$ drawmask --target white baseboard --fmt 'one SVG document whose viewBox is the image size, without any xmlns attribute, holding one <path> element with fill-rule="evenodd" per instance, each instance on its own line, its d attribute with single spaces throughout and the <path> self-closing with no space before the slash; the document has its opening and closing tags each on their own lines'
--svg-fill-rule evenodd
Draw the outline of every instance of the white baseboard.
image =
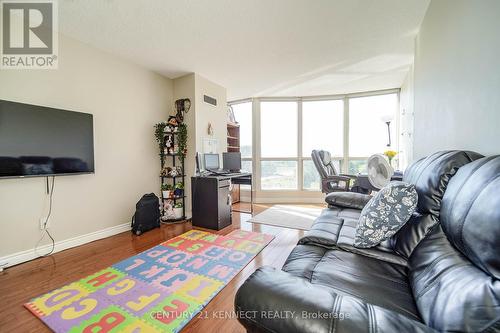
<svg viewBox="0 0 500 333">
<path fill-rule="evenodd" d="M 108 237 L 130 230 L 130 222 L 126 223 L 104 229 L 64 240 L 55 242 L 54 253 L 85 244 L 97 240 Z M 34 248 L 28 250 L 22 251 L 2 257 L 0 257 L 0 267 L 5 268 L 25 262 L 35 259 L 41 254 L 48 253 L 52 247 L 51 243 L 38 248 L 36 254 Z"/>
</svg>

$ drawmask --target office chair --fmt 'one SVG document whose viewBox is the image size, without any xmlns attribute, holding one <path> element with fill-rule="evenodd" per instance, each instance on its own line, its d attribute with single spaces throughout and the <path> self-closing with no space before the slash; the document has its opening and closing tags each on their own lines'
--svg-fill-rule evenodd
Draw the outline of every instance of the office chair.
<svg viewBox="0 0 500 333">
<path fill-rule="evenodd" d="M 337 192 L 342 191 L 341 192 L 350 191 L 351 187 L 351 180 L 355 180 L 357 177 L 348 175 L 338 174 L 332 162 L 331 156 L 328 151 L 320 150 L 313 150 L 311 154 L 312 159 L 321 179 L 321 189 L 323 193 Z"/>
<path fill-rule="evenodd" d="M 337 173 L 336 169 L 332 162 L 330 153 L 328 151 L 320 150 L 313 150 L 311 154 L 312 159 L 321 179 L 321 191 L 327 194 L 333 192 L 354 192 L 366 194 L 370 194 L 374 189 L 369 182 L 367 175 L 356 175 L 358 176 Z"/>
</svg>

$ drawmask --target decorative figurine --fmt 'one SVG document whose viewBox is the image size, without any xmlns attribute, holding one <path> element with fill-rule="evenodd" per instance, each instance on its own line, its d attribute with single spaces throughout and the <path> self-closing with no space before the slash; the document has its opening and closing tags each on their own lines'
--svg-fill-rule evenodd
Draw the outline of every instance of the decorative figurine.
<svg viewBox="0 0 500 333">
<path fill-rule="evenodd" d="M 172 170 L 172 167 L 166 166 L 161 170 L 161 171 L 160 175 L 163 176 L 168 176 Z"/>
<path fill-rule="evenodd" d="M 176 118 L 175 116 L 169 116 L 169 118 L 167 122 L 167 126 L 168 130 L 169 133 L 173 133 L 177 132 L 177 128 L 179 123 Z"/>
<path fill-rule="evenodd" d="M 167 137 L 166 135 L 166 139 L 165 146 L 168 148 L 172 147 L 173 140 L 172 135 L 168 135 Z"/>
<path fill-rule="evenodd" d="M 166 219 L 171 219 L 175 217 L 173 209 L 173 204 L 174 204 L 173 200 L 165 200 L 164 205 L 164 213 L 163 218 Z"/>
</svg>

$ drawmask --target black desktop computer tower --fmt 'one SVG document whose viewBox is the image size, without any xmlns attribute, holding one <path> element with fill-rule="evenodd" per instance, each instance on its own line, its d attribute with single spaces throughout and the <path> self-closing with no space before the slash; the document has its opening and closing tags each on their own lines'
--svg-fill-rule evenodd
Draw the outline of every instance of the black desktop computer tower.
<svg viewBox="0 0 500 333">
<path fill-rule="evenodd" d="M 232 224 L 231 215 L 231 203 L 230 186 L 231 182 L 229 178 L 212 176 L 206 177 L 191 177 L 192 208 L 192 225 L 194 226 L 216 230 L 219 230 Z"/>
</svg>

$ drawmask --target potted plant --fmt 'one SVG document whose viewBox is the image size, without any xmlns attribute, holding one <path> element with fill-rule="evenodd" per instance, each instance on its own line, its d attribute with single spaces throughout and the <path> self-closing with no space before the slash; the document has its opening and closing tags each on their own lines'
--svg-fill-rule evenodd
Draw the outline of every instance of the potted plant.
<svg viewBox="0 0 500 333">
<path fill-rule="evenodd" d="M 173 186 L 169 184 L 162 184 L 161 188 L 162 192 L 162 194 L 163 198 L 167 199 L 171 197 L 173 188 Z"/>
<path fill-rule="evenodd" d="M 177 219 L 179 219 L 183 217 L 183 207 L 182 203 L 176 203 L 173 208 L 174 216 Z"/>
<path fill-rule="evenodd" d="M 180 197 L 183 196 L 184 186 L 185 185 L 181 182 L 177 182 L 175 185 L 174 194 L 176 197 Z"/>
</svg>

